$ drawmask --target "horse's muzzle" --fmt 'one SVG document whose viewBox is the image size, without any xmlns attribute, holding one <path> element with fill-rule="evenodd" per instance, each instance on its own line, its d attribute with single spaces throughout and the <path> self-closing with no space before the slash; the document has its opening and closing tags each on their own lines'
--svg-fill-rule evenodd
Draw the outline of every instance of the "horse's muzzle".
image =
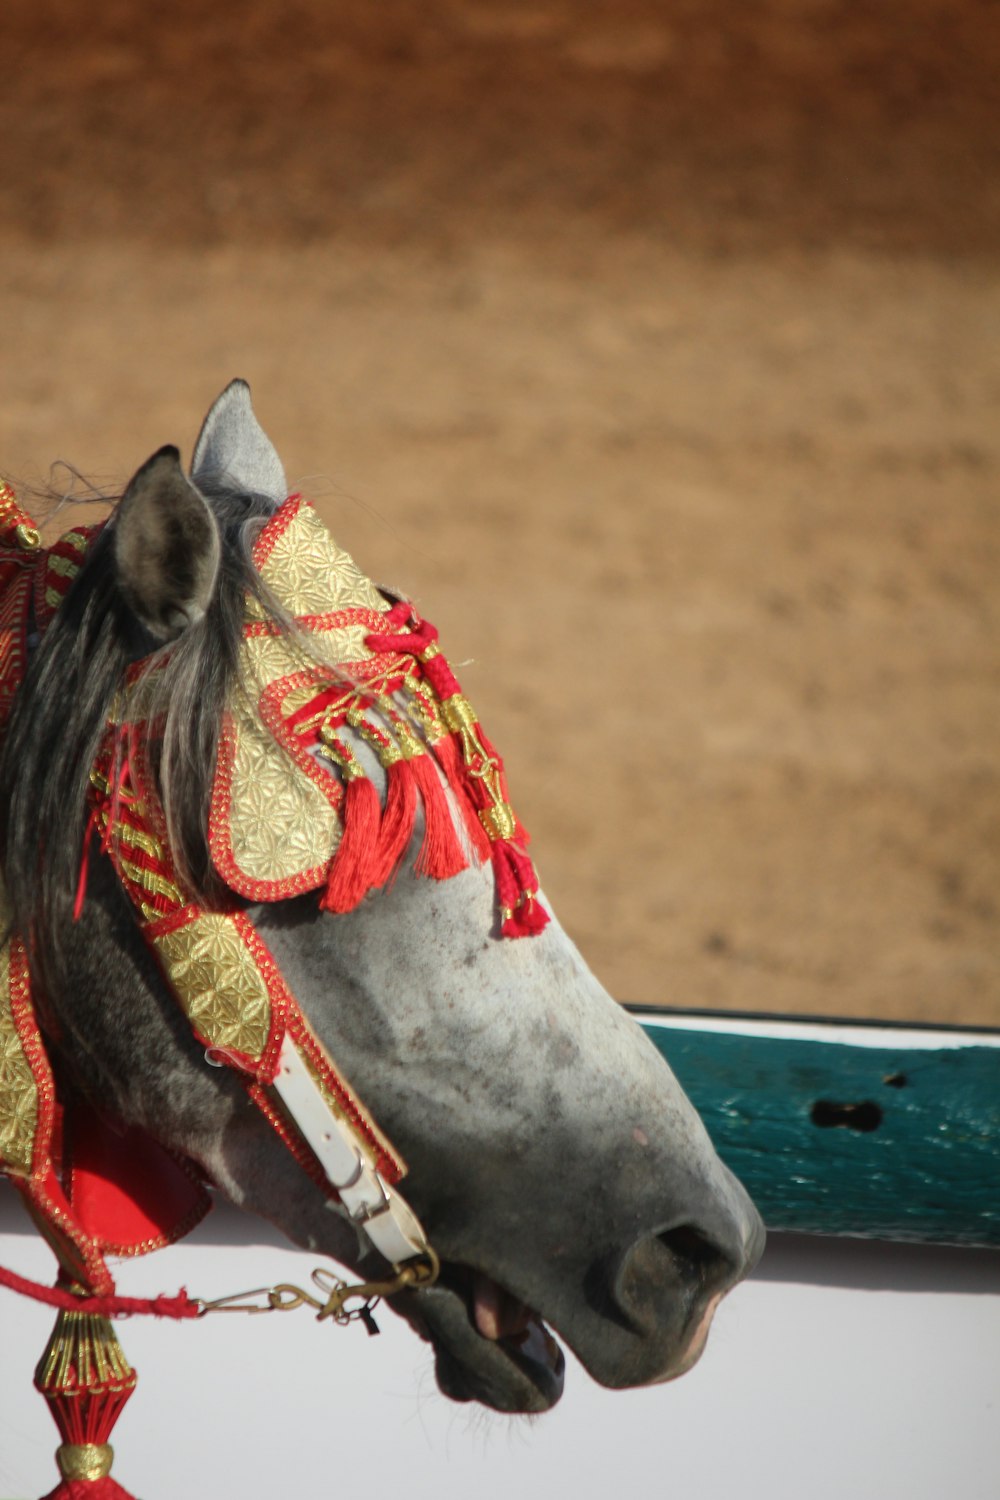
<svg viewBox="0 0 1000 1500">
<path fill-rule="evenodd" d="M 566 1338 L 593 1377 L 605 1386 L 624 1387 L 672 1380 L 692 1367 L 703 1352 L 714 1313 L 725 1294 L 751 1271 L 763 1251 L 765 1235 L 762 1221 L 748 1199 L 739 1237 L 716 1235 L 688 1222 L 644 1234 L 617 1261 L 602 1268 L 606 1293 L 604 1337 L 590 1337 L 589 1325 L 580 1339 Z"/>
</svg>

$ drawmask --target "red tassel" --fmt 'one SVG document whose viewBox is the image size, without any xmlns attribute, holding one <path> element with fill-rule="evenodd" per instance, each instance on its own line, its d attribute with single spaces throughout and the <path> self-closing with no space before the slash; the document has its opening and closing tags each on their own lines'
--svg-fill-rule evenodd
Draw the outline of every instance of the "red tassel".
<svg viewBox="0 0 1000 1500">
<path fill-rule="evenodd" d="M 423 804 L 425 829 L 423 842 L 415 864 L 416 874 L 439 880 L 448 879 L 466 868 L 468 864 L 453 823 L 452 812 L 437 765 L 429 754 L 419 754 L 409 761 L 415 783 Z"/>
<path fill-rule="evenodd" d="M 549 915 L 537 898 L 538 884 L 532 863 L 526 854 L 508 840 L 498 840 L 492 846 L 492 858 L 502 919 L 501 933 L 505 937 L 514 938 L 536 934 L 542 931 L 549 921 Z"/>
<path fill-rule="evenodd" d="M 450 733 L 433 742 L 432 748 L 434 755 L 442 769 L 449 784 L 456 795 L 470 841 L 477 861 L 483 864 L 491 855 L 491 843 L 469 794 L 468 784 L 459 739 Z"/>
<path fill-rule="evenodd" d="M 46 1400 L 63 1441 L 56 1455 L 62 1480 L 45 1500 L 134 1500 L 110 1475 L 113 1452 L 109 1443 L 110 1434 L 135 1387 L 136 1376 L 123 1353 L 111 1323 L 106 1318 L 72 1311 L 60 1311 L 52 1334 L 35 1374 L 35 1387 Z"/>
<path fill-rule="evenodd" d="M 382 816 L 372 885 L 379 887 L 386 885 L 394 876 L 407 850 L 413 833 L 417 807 L 417 790 L 410 762 L 400 757 L 387 768 L 387 794 Z"/>
<path fill-rule="evenodd" d="M 348 780 L 342 810 L 343 830 L 340 842 L 329 869 L 326 889 L 320 899 L 320 908 L 337 914 L 354 910 L 362 901 L 370 888 L 378 883 L 379 835 L 381 809 L 377 789 L 366 775 L 355 775 Z"/>
<path fill-rule="evenodd" d="M 456 737 L 450 733 L 445 733 L 431 742 L 431 749 L 447 780 L 454 790 L 458 790 L 462 787 L 464 779 L 464 770 L 460 748 Z"/>
<path fill-rule="evenodd" d="M 95 1480 L 62 1480 L 43 1500 L 135 1500 L 131 1493 L 126 1491 L 112 1476 L 108 1475 Z"/>
<path fill-rule="evenodd" d="M 501 928 L 501 935 L 508 938 L 517 938 L 536 935 L 544 930 L 550 919 L 548 912 L 532 894 L 527 893 L 520 904 L 503 922 Z"/>
</svg>

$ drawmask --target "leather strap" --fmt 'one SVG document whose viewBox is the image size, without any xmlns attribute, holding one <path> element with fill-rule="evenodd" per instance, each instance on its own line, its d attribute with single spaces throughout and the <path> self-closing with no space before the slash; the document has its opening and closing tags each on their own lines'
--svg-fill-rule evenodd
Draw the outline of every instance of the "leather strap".
<svg viewBox="0 0 1000 1500">
<path fill-rule="evenodd" d="M 286 1033 L 272 1086 L 297 1129 L 321 1165 L 348 1218 L 365 1234 L 386 1261 L 395 1266 L 428 1252 L 428 1242 L 420 1222 L 401 1196 L 384 1180 L 372 1161 L 366 1145 L 345 1118 L 332 1110 L 292 1037 Z"/>
</svg>

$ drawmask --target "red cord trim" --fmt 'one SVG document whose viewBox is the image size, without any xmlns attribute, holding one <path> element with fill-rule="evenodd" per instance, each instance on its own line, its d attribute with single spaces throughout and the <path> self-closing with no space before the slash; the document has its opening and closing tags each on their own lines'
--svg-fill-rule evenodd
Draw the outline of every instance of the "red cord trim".
<svg viewBox="0 0 1000 1500">
<path fill-rule="evenodd" d="M 262 571 L 276 543 L 289 527 L 303 505 L 309 505 L 297 491 L 289 496 L 279 509 L 268 521 L 260 532 L 253 546 L 252 553 L 254 565 L 258 571 Z"/>
</svg>

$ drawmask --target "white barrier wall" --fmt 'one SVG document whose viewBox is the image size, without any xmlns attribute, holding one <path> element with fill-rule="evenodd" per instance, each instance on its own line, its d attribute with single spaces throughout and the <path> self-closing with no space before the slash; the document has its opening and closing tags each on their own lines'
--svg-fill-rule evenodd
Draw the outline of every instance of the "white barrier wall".
<svg viewBox="0 0 1000 1500">
<path fill-rule="evenodd" d="M 428 1351 L 387 1312 L 381 1337 L 315 1323 L 307 1311 L 258 1317 L 220 1316 L 191 1325 L 138 1320 L 119 1324 L 123 1347 L 139 1373 L 139 1387 L 115 1432 L 115 1477 L 143 1500 L 196 1500 L 233 1495 L 249 1500 L 366 1496 L 366 1500 L 512 1500 L 627 1500 L 661 1496 L 690 1500 L 996 1500 L 1000 1489 L 1000 1253 L 774 1236 L 756 1276 L 724 1303 L 701 1365 L 679 1382 L 650 1390 L 609 1394 L 571 1363 L 563 1403 L 550 1416 L 532 1421 L 497 1417 L 447 1403 L 436 1394 Z M 218 1208 L 192 1238 L 172 1250 L 120 1266 L 119 1289 L 140 1295 L 187 1286 L 192 1295 L 215 1296 L 286 1279 L 305 1285 L 316 1258 L 289 1250 L 260 1223 Z M 29 1382 L 54 1314 L 0 1290 L 0 1500 L 35 1500 L 55 1484 L 55 1427 Z M 0 1184 L 0 1263 L 48 1282 L 54 1263 L 26 1224 L 12 1190 Z"/>
</svg>

